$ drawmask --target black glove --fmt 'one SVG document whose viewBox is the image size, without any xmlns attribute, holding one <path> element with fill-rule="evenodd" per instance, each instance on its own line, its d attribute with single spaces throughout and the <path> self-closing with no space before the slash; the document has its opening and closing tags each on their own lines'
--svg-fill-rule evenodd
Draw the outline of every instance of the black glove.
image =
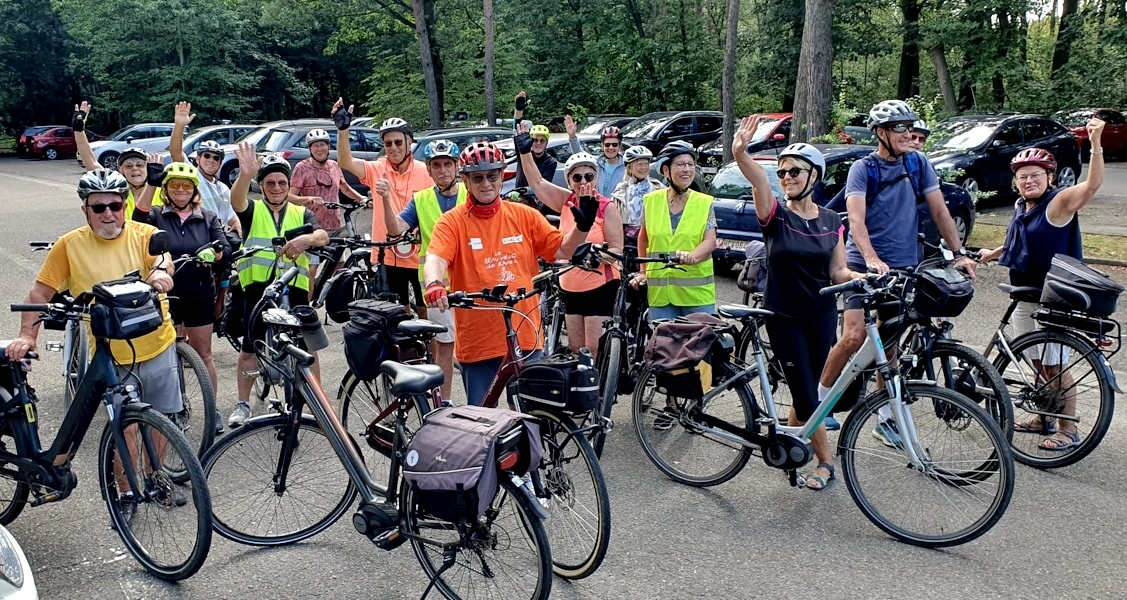
<svg viewBox="0 0 1127 600">
<path fill-rule="evenodd" d="M 514 146 L 519 154 L 531 154 L 533 142 L 528 132 L 523 132 L 514 135 Z"/>
<path fill-rule="evenodd" d="M 157 163 L 146 163 L 146 169 L 147 173 L 146 177 L 146 181 L 150 186 L 158 187 L 163 184 L 164 174 L 164 165 Z"/>
<path fill-rule="evenodd" d="M 82 111 L 74 111 L 71 122 L 73 131 L 76 132 L 83 132 L 85 129 L 85 125 L 87 114 Z"/>
<path fill-rule="evenodd" d="M 343 106 L 332 114 L 332 118 L 338 130 L 344 131 L 350 127 L 353 115 L 349 112 L 346 107 Z"/>
<path fill-rule="evenodd" d="M 521 112 L 527 109 L 530 103 L 530 99 L 526 96 L 517 96 L 515 103 L 515 110 Z"/>
<path fill-rule="evenodd" d="M 579 205 L 570 207 L 578 230 L 585 233 L 589 232 L 593 225 L 597 215 L 599 207 L 599 203 L 597 197 L 591 196 L 581 196 L 579 199 Z"/>
</svg>

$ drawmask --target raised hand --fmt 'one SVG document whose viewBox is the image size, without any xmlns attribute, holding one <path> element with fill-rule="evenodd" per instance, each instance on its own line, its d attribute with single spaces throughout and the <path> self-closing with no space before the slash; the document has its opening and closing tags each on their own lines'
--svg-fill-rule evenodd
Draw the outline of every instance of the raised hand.
<svg viewBox="0 0 1127 600">
<path fill-rule="evenodd" d="M 238 178 L 249 180 L 254 178 L 258 171 L 261 165 L 261 160 L 257 155 L 255 145 L 248 142 L 243 142 L 238 145 L 235 151 L 236 156 L 238 160 L 240 172 Z"/>
<path fill-rule="evenodd" d="M 1089 139 L 1093 148 L 1099 148 L 1100 146 L 1101 138 L 1106 122 L 1097 118 L 1091 118 L 1086 124 L 1086 128 L 1089 134 Z"/>
<path fill-rule="evenodd" d="M 758 127 L 760 122 L 760 117 L 749 117 L 741 118 L 739 127 L 735 133 L 733 139 L 733 154 L 738 155 L 745 153 L 748 145 L 753 140 L 754 134 Z"/>
<path fill-rule="evenodd" d="M 83 132 L 85 129 L 85 124 L 90 112 L 91 107 L 88 102 L 84 100 L 79 104 L 75 104 L 71 125 L 74 132 Z"/>
<path fill-rule="evenodd" d="M 570 139 L 571 138 L 576 137 L 577 131 L 577 125 L 571 115 L 566 115 L 564 119 L 565 129 Z"/>
<path fill-rule="evenodd" d="M 515 98 L 515 104 L 514 104 L 516 112 L 522 112 L 526 110 L 530 103 L 530 101 L 525 91 L 522 90 Z"/>
<path fill-rule="evenodd" d="M 331 117 L 338 130 L 343 131 L 349 129 L 353 117 L 354 105 L 349 105 L 345 111 L 343 97 L 338 97 L 338 100 L 333 105 Z"/>
<path fill-rule="evenodd" d="M 187 127 L 194 119 L 196 115 L 191 112 L 191 104 L 182 100 L 175 106 L 174 121 L 175 126 Z"/>
</svg>

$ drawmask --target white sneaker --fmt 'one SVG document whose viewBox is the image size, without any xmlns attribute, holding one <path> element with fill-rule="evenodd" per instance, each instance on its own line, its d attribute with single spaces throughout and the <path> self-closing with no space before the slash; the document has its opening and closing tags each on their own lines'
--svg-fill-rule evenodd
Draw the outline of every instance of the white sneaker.
<svg viewBox="0 0 1127 600">
<path fill-rule="evenodd" d="M 249 403 L 241 401 L 237 403 L 237 404 L 228 421 L 228 426 L 232 428 L 239 427 L 250 417 L 251 411 Z"/>
</svg>

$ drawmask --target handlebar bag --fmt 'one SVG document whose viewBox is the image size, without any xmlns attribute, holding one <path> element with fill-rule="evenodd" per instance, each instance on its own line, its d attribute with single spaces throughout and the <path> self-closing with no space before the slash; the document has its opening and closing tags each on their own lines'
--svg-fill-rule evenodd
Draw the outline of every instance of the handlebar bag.
<svg viewBox="0 0 1127 600">
<path fill-rule="evenodd" d="M 156 331 L 164 320 L 158 295 L 152 287 L 145 282 L 133 279 L 122 279 L 96 284 L 91 291 L 95 301 L 90 309 L 90 325 L 92 334 L 97 338 L 115 340 L 131 340 Z"/>
<path fill-rule="evenodd" d="M 737 287 L 746 292 L 764 292 L 767 272 L 765 263 L 766 259 L 766 251 L 764 242 L 753 240 L 747 243 L 745 250 L 746 259 L 740 273 L 737 278 Z"/>
<path fill-rule="evenodd" d="M 324 303 L 326 314 L 331 320 L 339 324 L 349 321 L 349 306 L 355 299 L 355 271 L 351 269 L 343 269 L 330 277 L 325 286 L 324 294 L 325 298 Z"/>
<path fill-rule="evenodd" d="M 399 322 L 409 319 L 410 315 L 404 306 L 389 302 L 370 299 L 352 301 L 348 306 L 349 322 L 342 327 L 345 346 L 345 355 L 348 366 L 357 377 L 368 382 L 378 377 L 380 364 L 392 357 L 394 342 L 390 333 L 395 330 Z"/>
<path fill-rule="evenodd" d="M 1092 268 L 1080 260 L 1063 254 L 1056 254 L 1052 260 L 1040 301 L 1046 307 L 1080 311 L 1095 316 L 1108 316 L 1116 311 L 1118 298 L 1125 288 L 1105 274 Z"/>
<path fill-rule="evenodd" d="M 549 407 L 573 413 L 586 413 L 596 407 L 599 401 L 599 385 L 600 379 L 598 371 L 580 357 L 572 355 L 555 355 L 525 364 L 517 379 L 517 396 L 527 404 Z"/>
<path fill-rule="evenodd" d="M 927 319 L 938 317 L 955 317 L 960 315 L 972 299 L 974 291 L 972 281 L 960 271 L 953 269 L 927 269 L 922 271 L 915 284 L 915 291 L 910 307 L 919 317 Z"/>
<path fill-rule="evenodd" d="M 429 413 L 408 444 L 403 467 L 404 480 L 414 491 L 420 509 L 443 521 L 465 523 L 479 518 L 491 504 L 499 488 L 500 459 L 514 451 L 520 455 L 511 471 L 519 477 L 538 467 L 543 454 L 539 426 L 535 419 L 513 411 L 472 406 L 440 408 Z"/>
</svg>

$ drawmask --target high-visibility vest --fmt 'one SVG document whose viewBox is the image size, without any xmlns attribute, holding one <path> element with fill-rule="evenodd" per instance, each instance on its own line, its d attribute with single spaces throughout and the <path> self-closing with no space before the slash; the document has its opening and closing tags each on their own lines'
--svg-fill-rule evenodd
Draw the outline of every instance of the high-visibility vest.
<svg viewBox="0 0 1127 600">
<path fill-rule="evenodd" d="M 434 186 L 415 193 L 414 198 L 417 218 L 419 225 L 420 240 L 419 257 L 419 275 L 420 281 L 425 283 L 424 278 L 424 269 L 427 252 L 434 228 L 442 213 Z M 456 206 L 463 205 L 468 197 L 465 185 L 458 184 L 458 190 L 456 202 Z"/>
<path fill-rule="evenodd" d="M 135 200 L 132 191 L 130 190 L 126 198 L 125 207 L 125 220 L 129 221 L 133 220 L 133 215 L 135 207 Z"/>
<path fill-rule="evenodd" d="M 273 238 L 285 235 L 286 231 L 304 226 L 304 207 L 286 203 L 285 212 L 280 227 L 276 226 L 273 213 L 265 202 L 256 199 L 251 226 L 245 234 L 246 239 L 242 247 L 257 246 L 271 247 Z M 239 260 L 237 265 L 240 282 L 244 288 L 252 283 L 270 283 L 296 263 L 284 257 L 278 263 L 275 271 L 276 254 L 271 250 L 265 250 Z M 309 256 L 303 253 L 295 260 L 300 274 L 290 283 L 291 287 L 309 291 Z"/>
<path fill-rule="evenodd" d="M 656 257 L 660 254 L 674 254 L 678 251 L 692 252 L 704 238 L 706 224 L 713 200 L 712 196 L 689 190 L 689 195 L 676 231 L 672 230 L 666 188 L 645 195 L 643 199 L 645 228 L 647 241 L 647 256 Z M 683 265 L 678 269 L 665 268 L 659 263 L 646 263 L 646 269 L 649 305 L 654 306 L 698 306 L 714 304 L 716 300 L 712 257 L 694 265 Z"/>
</svg>

